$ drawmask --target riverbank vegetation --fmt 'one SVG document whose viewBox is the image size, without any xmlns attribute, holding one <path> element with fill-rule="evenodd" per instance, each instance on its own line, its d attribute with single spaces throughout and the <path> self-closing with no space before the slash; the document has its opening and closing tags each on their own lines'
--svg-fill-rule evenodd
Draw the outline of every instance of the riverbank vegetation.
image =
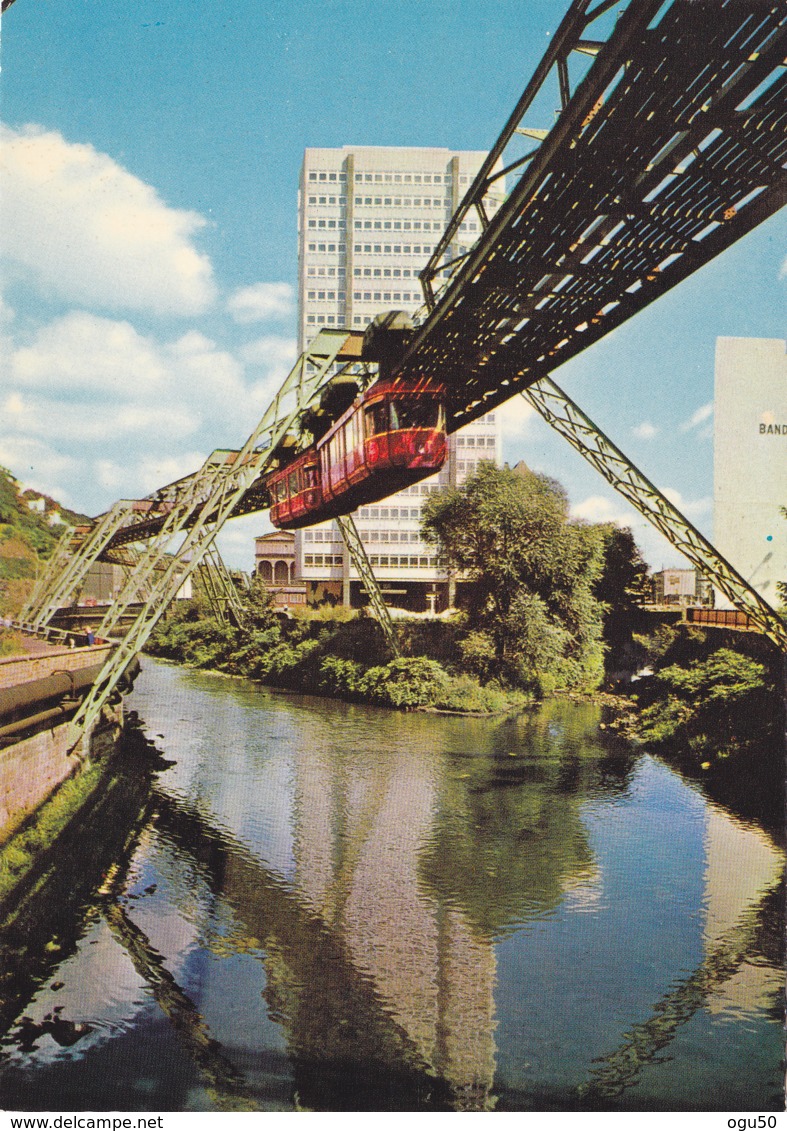
<svg viewBox="0 0 787 1131">
<path fill-rule="evenodd" d="M 402 657 L 392 659 L 378 622 L 365 615 L 349 616 L 345 610 L 305 612 L 289 619 L 276 614 L 262 586 L 254 586 L 247 609 L 248 623 L 244 630 L 216 622 L 203 598 L 180 603 L 169 618 L 155 629 L 146 649 L 153 654 L 197 667 L 241 675 L 290 690 L 403 709 L 422 708 L 492 713 L 522 709 L 534 698 L 523 689 L 505 687 L 493 680 L 485 686 L 461 669 L 461 655 L 457 643 L 462 623 L 406 621 L 395 624 Z"/>
<path fill-rule="evenodd" d="M 680 624 L 673 626 L 662 625 L 656 632 L 639 640 L 653 675 L 634 683 L 630 711 L 617 720 L 617 728 L 707 785 L 713 795 L 742 815 L 762 820 L 781 834 L 783 830 L 785 706 L 783 692 L 783 655 L 764 638 L 757 635 Z"/>
<path fill-rule="evenodd" d="M 629 532 L 569 519 L 566 493 L 554 482 L 521 466 L 512 470 L 486 463 L 460 488 L 433 496 L 424 509 L 424 531 L 450 568 L 463 574 L 464 607 L 447 620 L 404 619 L 394 623 L 401 658 L 392 658 L 377 623 L 362 612 L 320 607 L 288 617 L 277 615 L 261 585 L 251 594 L 245 630 L 215 623 L 205 602 L 180 603 L 147 644 L 152 653 L 185 663 L 247 676 L 275 686 L 399 708 L 430 708 L 486 713 L 520 709 L 538 698 L 556 691 L 590 693 L 603 681 L 605 653 L 618 655 L 623 647 L 620 617 L 648 572 Z"/>
</svg>

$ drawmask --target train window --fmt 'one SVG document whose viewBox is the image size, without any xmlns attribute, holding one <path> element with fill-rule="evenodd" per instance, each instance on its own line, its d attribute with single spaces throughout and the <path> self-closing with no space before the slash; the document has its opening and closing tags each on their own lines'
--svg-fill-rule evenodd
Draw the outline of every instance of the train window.
<svg viewBox="0 0 787 1131">
<path fill-rule="evenodd" d="M 311 488 L 317 486 L 317 469 L 315 465 L 307 465 L 303 470 L 303 480 L 304 488 Z"/>
<path fill-rule="evenodd" d="M 298 491 L 298 476 L 297 469 L 293 469 L 289 474 L 288 479 L 288 485 L 290 496 L 294 496 Z"/>
<path fill-rule="evenodd" d="M 443 411 L 440 403 L 430 398 L 414 398 L 405 400 L 394 400 L 390 402 L 391 418 L 391 430 L 397 430 L 416 428 L 443 428 Z"/>
<path fill-rule="evenodd" d="M 383 433 L 389 431 L 389 419 L 388 406 L 385 401 L 380 401 L 365 408 L 365 431 L 367 438 L 371 436 Z"/>
</svg>

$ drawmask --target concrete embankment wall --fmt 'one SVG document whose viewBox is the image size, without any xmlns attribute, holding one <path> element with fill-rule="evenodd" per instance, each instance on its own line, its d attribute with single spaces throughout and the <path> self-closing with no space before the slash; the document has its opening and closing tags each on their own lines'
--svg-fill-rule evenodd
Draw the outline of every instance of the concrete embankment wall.
<svg viewBox="0 0 787 1131">
<path fill-rule="evenodd" d="M 116 729 L 111 735 L 96 733 L 80 743 L 75 750 L 69 753 L 68 723 L 60 723 L 0 748 L 0 843 L 5 842 L 19 827 L 24 820 L 44 803 L 61 783 L 78 769 L 85 754 L 85 745 L 92 756 L 99 756 L 108 752 L 116 736 Z M 13 687 L 60 672 L 69 671 L 102 663 L 109 654 L 110 646 L 101 645 L 82 649 L 54 648 L 45 653 L 0 659 L 0 688 Z M 122 721 L 122 709 L 117 707 L 110 722 L 110 730 L 119 727 Z"/>
<path fill-rule="evenodd" d="M 112 649 L 113 645 L 95 645 L 91 647 L 79 648 L 53 647 L 45 652 L 0 658 L 0 688 L 13 687 L 26 682 L 46 677 L 58 671 L 73 671 L 82 667 L 103 664 Z"/>
</svg>

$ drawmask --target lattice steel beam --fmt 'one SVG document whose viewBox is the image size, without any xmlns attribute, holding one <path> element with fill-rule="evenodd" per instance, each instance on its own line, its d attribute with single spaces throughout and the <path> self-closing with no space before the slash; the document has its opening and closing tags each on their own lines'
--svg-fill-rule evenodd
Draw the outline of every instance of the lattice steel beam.
<svg viewBox="0 0 787 1131">
<path fill-rule="evenodd" d="M 336 520 L 353 564 L 366 589 L 374 616 L 380 625 L 388 647 L 397 659 L 400 655 L 398 644 L 390 612 L 384 600 L 352 515 L 339 516 Z"/>
<path fill-rule="evenodd" d="M 753 623 L 781 649 L 787 652 L 787 626 L 771 607 L 715 548 L 633 464 L 568 395 L 549 378 L 544 378 L 521 394 L 587 461 L 688 559 L 712 581 L 736 607 L 747 614 Z"/>
<path fill-rule="evenodd" d="M 219 623 L 232 624 L 241 628 L 245 625 L 245 613 L 233 580 L 214 542 L 208 547 L 199 568 L 199 572 L 214 615 Z"/>
<path fill-rule="evenodd" d="M 95 525 L 76 547 L 72 545 L 70 555 L 63 555 L 64 565 L 61 565 L 61 557 L 58 553 L 58 562 L 53 562 L 51 571 L 47 570 L 46 582 L 30 612 L 29 620 L 36 630 L 47 624 L 56 611 L 66 604 L 82 583 L 89 569 L 99 558 L 111 541 L 113 536 L 126 520 L 133 504 L 131 500 L 118 500 L 111 509 L 97 519 Z"/>
<path fill-rule="evenodd" d="M 157 622 L 186 579 L 197 568 L 219 530 L 276 457 L 277 446 L 327 379 L 348 338 L 347 331 L 322 330 L 296 363 L 242 449 L 231 462 L 207 463 L 202 472 L 183 481 L 159 528 L 141 552 L 139 565 L 130 572 L 129 579 L 99 628 L 98 636 L 109 636 L 123 614 L 139 595 L 140 583 L 149 584 L 150 590 L 134 621 L 98 675 L 95 684 L 71 721 L 71 740 L 76 744 L 83 730 L 89 729 L 120 681 L 129 663 L 144 645 Z M 175 538 L 183 538 L 173 554 L 168 552 Z"/>
<path fill-rule="evenodd" d="M 54 586 L 74 553 L 74 531 L 73 527 L 67 527 L 57 544 L 41 575 L 37 578 L 36 582 L 28 598 L 19 615 L 19 621 L 25 623 L 31 623 L 35 614 L 46 602 L 46 595 Z"/>
<path fill-rule="evenodd" d="M 422 276 L 430 309 L 398 371 L 402 376 L 430 376 L 447 384 L 450 432 L 466 424 L 541 378 L 673 287 L 780 208 L 787 197 L 787 71 L 787 8 L 773 0 L 723 0 L 710 4 L 670 0 L 635 0 L 614 5 L 620 14 L 610 34 L 593 42 L 598 55 L 572 92 L 566 63 L 586 46 L 585 29 L 611 5 L 575 0 L 507 125 L 452 220 Z M 500 163 L 519 174 L 502 208 L 491 218 L 472 250 L 448 267 L 443 258 L 456 239 L 466 240 L 459 226 L 474 208 L 480 213 Z M 556 123 L 546 132 L 522 124 L 522 119 L 548 80 L 555 83 Z M 522 131 L 529 137 L 527 155 L 508 157 Z"/>
</svg>

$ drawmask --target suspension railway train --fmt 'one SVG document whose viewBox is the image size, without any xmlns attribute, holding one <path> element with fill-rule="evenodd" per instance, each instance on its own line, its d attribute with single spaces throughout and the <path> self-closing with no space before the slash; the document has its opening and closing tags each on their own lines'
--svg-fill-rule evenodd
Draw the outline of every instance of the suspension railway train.
<svg viewBox="0 0 787 1131">
<path fill-rule="evenodd" d="M 263 479 L 271 503 L 270 518 L 274 526 L 291 530 L 354 511 L 358 506 L 383 498 L 439 471 L 447 455 L 444 389 L 426 380 L 408 381 L 383 376 L 357 397 L 310 446 Z M 319 426 L 307 417 L 305 425 L 318 434 Z"/>
</svg>

